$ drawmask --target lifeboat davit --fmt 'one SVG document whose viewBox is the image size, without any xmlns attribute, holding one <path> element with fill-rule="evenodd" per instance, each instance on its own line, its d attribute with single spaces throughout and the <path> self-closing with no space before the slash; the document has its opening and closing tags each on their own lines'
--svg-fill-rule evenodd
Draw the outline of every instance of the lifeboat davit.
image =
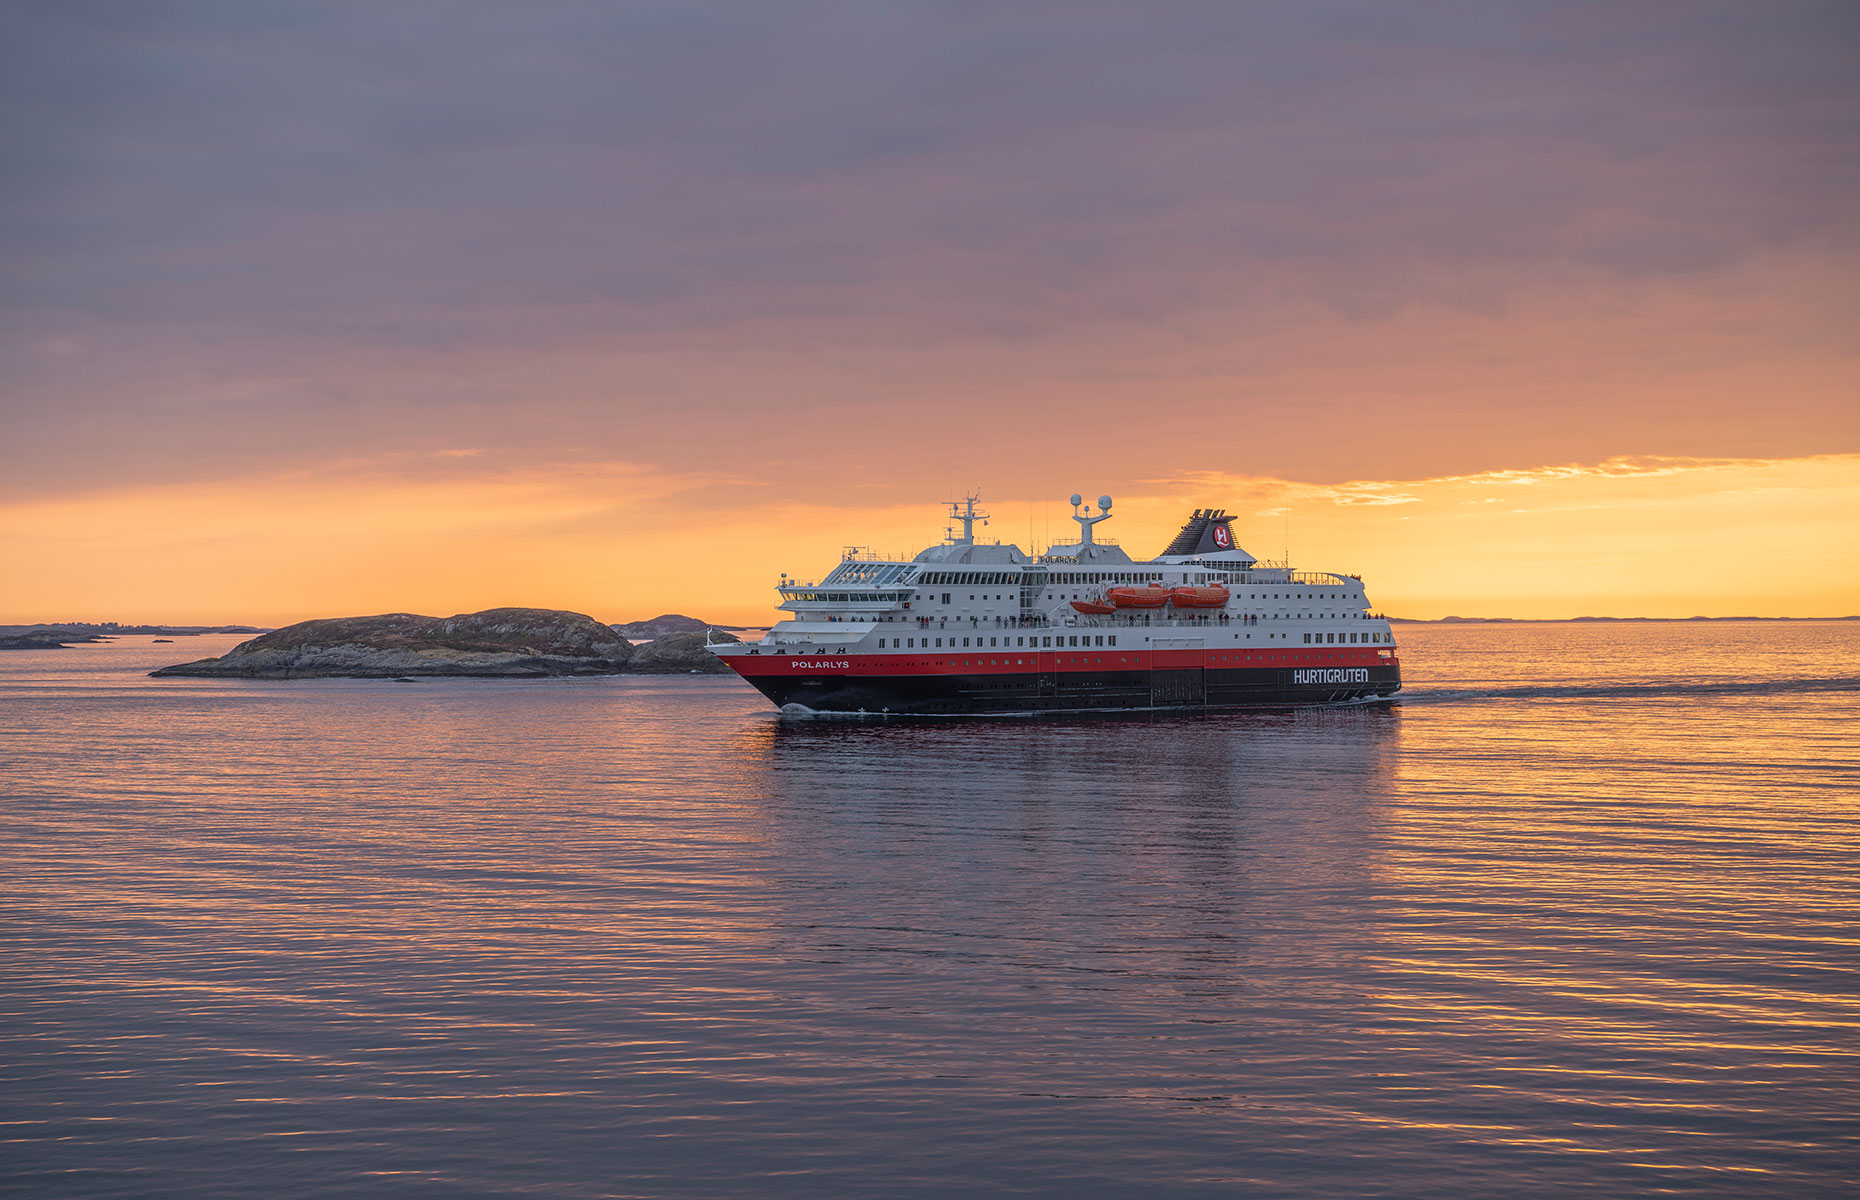
<svg viewBox="0 0 1860 1200">
<path fill-rule="evenodd" d="M 1176 587 L 1171 592 L 1171 601 L 1176 608 L 1222 608 L 1228 603 L 1229 591 L 1221 585 L 1210 587 Z"/>
<path fill-rule="evenodd" d="M 1080 613 L 1090 615 L 1106 615 L 1114 613 L 1115 609 L 1112 605 L 1095 601 L 1076 601 L 1071 601 L 1071 606 Z"/>
<path fill-rule="evenodd" d="M 1153 584 L 1144 588 L 1126 587 L 1111 588 L 1106 595 L 1110 603 L 1119 609 L 1133 608 L 1140 609 L 1149 609 L 1160 608 L 1169 601 L 1171 592 L 1159 584 Z"/>
</svg>

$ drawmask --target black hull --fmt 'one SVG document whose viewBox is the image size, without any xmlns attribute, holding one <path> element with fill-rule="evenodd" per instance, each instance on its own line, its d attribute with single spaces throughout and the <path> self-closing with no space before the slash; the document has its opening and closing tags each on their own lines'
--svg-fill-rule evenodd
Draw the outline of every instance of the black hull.
<svg viewBox="0 0 1860 1200">
<path fill-rule="evenodd" d="M 1327 670 L 1289 667 L 1256 667 L 1222 670 L 1199 668 L 1118 671 L 1003 674 L 930 674 L 809 676 L 753 675 L 745 678 L 777 706 L 795 705 L 818 712 L 905 715 L 1009 715 L 1054 712 L 1208 709 L 1238 707 L 1283 707 L 1360 702 L 1393 697 L 1401 689 L 1399 665 Z"/>
</svg>

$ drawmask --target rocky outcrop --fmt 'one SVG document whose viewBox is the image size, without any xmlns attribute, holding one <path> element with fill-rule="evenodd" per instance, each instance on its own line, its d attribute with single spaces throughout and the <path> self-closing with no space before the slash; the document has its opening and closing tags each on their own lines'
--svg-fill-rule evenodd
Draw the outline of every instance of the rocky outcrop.
<svg viewBox="0 0 1860 1200">
<path fill-rule="evenodd" d="M 326 677 L 387 678 L 430 676 L 518 677 L 617 674 L 626 670 L 634 648 L 606 625 L 582 614 L 543 609 L 503 608 L 445 618 L 400 614 L 305 621 L 244 642 L 223 656 L 162 668 L 150 675 L 279 679 Z"/>
<path fill-rule="evenodd" d="M 722 661 L 705 649 L 706 633 L 699 631 L 671 634 L 636 647 L 628 667 L 629 673 L 728 673 L 729 669 Z M 731 634 L 712 631 L 709 636 L 713 642 L 733 642 L 740 640 Z"/>
<path fill-rule="evenodd" d="M 99 635 L 55 627 L 38 627 L 0 635 L 0 650 L 19 649 L 40 649 L 63 648 L 76 644 L 97 642 L 103 640 Z"/>
<path fill-rule="evenodd" d="M 648 620 L 631 622 L 613 626 L 616 632 L 632 641 L 661 638 L 681 633 L 701 633 L 709 627 L 706 622 L 680 614 L 663 614 Z"/>
<path fill-rule="evenodd" d="M 614 631 L 634 642 L 649 639 L 658 639 L 681 633 L 702 633 L 706 631 L 726 631 L 740 633 L 748 627 L 718 624 L 678 614 L 664 614 L 647 620 L 613 625 Z"/>
</svg>

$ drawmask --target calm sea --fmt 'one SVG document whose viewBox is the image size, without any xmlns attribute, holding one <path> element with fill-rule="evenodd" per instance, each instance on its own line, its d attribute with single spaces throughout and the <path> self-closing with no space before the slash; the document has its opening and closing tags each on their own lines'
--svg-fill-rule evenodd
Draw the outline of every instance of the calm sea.
<svg viewBox="0 0 1860 1200">
<path fill-rule="evenodd" d="M 1860 1177 L 1860 623 L 1403 628 L 1407 697 L 1388 708 L 1157 718 L 872 723 L 783 720 L 734 679 L 242 683 L 144 678 L 149 667 L 224 650 L 233 637 L 0 653 L 0 1137 L 0 1189 L 15 1195 L 144 1197 L 917 1195 L 1504 1196 L 1837 1196 Z"/>
</svg>

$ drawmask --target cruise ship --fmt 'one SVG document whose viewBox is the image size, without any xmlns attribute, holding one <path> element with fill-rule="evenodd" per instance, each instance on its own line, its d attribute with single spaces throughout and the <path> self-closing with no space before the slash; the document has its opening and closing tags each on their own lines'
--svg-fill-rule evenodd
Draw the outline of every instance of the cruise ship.
<svg viewBox="0 0 1860 1200">
<path fill-rule="evenodd" d="M 986 519 L 972 495 L 953 503 L 944 541 L 905 560 L 850 547 L 835 568 L 817 583 L 782 578 L 779 608 L 789 614 L 758 640 L 713 644 L 708 649 L 784 711 L 847 714 L 1007 714 L 1173 710 L 1352 703 L 1386 699 L 1400 690 L 1400 665 L 1391 625 L 1370 607 L 1360 576 L 1291 570 L 1288 564 L 1263 564 L 1238 546 L 1227 512 L 1198 508 L 1159 557 L 1138 561 L 1095 531 L 1112 516 L 1112 497 L 1100 496 L 1096 513 L 1075 494 L 1070 500 L 1080 539 L 1036 554 L 974 536 Z"/>
</svg>

